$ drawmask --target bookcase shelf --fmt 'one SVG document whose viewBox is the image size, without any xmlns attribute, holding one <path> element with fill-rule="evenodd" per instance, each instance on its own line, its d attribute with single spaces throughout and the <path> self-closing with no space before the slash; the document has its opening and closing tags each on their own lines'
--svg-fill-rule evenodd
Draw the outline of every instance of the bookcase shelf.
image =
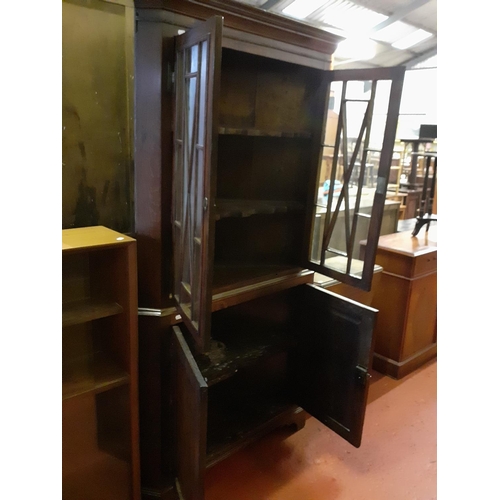
<svg viewBox="0 0 500 500">
<path fill-rule="evenodd" d="M 258 214 L 262 215 L 267 214 L 282 214 L 298 212 L 303 212 L 305 208 L 303 203 L 292 201 L 266 200 L 247 200 L 225 199 L 217 199 L 216 204 L 216 220 L 231 217 L 247 217 Z"/>
<path fill-rule="evenodd" d="M 62 326 L 66 327 L 84 323 L 94 320 L 120 314 L 123 310 L 122 305 L 110 300 L 84 299 L 86 300 L 77 301 L 67 304 L 63 304 L 62 317 Z"/>
<path fill-rule="evenodd" d="M 97 357 L 97 359 L 88 362 L 86 371 L 76 370 L 67 374 L 63 373 L 62 382 L 62 394 L 63 400 L 74 397 L 92 394 L 96 394 L 130 383 L 130 375 L 108 360 Z"/>
<path fill-rule="evenodd" d="M 241 128 L 223 127 L 219 127 L 218 132 L 222 135 L 235 135 L 257 137 L 272 137 L 295 138 L 300 138 L 307 139 L 311 138 L 312 134 L 306 131 L 292 131 L 270 130 L 264 130 L 252 128 Z"/>
</svg>

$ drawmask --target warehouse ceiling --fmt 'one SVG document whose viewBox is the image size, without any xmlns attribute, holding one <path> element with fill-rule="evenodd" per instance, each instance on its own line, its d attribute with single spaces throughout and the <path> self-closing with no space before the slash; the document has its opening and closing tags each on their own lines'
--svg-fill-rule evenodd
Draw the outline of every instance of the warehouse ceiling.
<svg viewBox="0 0 500 500">
<path fill-rule="evenodd" d="M 354 68 L 405 65 L 409 68 L 423 66 L 437 66 L 437 0 L 260 0 L 237 0 L 242 3 L 298 20 L 331 32 L 345 38 L 335 53 L 335 68 Z"/>
</svg>

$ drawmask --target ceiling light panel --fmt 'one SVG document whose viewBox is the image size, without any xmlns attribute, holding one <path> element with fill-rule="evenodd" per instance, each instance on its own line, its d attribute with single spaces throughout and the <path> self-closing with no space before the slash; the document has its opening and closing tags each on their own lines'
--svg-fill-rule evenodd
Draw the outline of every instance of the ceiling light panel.
<svg viewBox="0 0 500 500">
<path fill-rule="evenodd" d="M 282 13 L 288 16 L 293 17 L 297 19 L 304 19 L 318 9 L 324 4 L 326 0 L 296 0 L 282 10 Z"/>
<path fill-rule="evenodd" d="M 409 35 L 418 29 L 406 23 L 399 21 L 397 21 L 381 29 L 370 34 L 370 38 L 374 40 L 389 43 L 391 44 Z"/>
<path fill-rule="evenodd" d="M 345 0 L 337 0 L 324 11 L 321 17 L 321 21 L 332 26 L 339 28 L 347 32 L 365 32 L 388 18 L 387 16 L 354 4 Z"/>
<path fill-rule="evenodd" d="M 391 44 L 394 47 L 403 50 L 411 47 L 427 39 L 432 36 L 432 33 L 426 31 L 421 29 L 419 29 L 405 37 Z"/>
</svg>

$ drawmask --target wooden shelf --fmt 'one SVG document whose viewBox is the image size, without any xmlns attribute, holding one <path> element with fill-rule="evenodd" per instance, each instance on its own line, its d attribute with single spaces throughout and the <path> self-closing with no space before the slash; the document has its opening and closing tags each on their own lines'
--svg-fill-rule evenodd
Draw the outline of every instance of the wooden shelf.
<svg viewBox="0 0 500 500">
<path fill-rule="evenodd" d="M 98 356 L 93 360 L 88 360 L 87 370 L 83 370 L 81 361 L 78 368 L 73 371 L 69 369 L 67 374 L 63 373 L 62 382 L 62 396 L 63 400 L 79 396 L 100 393 L 129 383 L 130 379 L 130 375 L 102 356 Z"/>
<path fill-rule="evenodd" d="M 63 253 L 67 254 L 75 252 L 80 252 L 86 249 L 91 250 L 102 249 L 112 247 L 121 246 L 125 243 L 130 243 L 136 240 L 124 234 L 112 230 L 103 226 L 86 227 L 62 230 L 62 249 Z"/>
<path fill-rule="evenodd" d="M 284 290 L 301 284 L 312 283 L 314 271 L 306 270 L 294 266 L 276 265 L 236 265 L 215 265 L 214 270 L 212 305 L 213 312 L 259 297 Z"/>
<path fill-rule="evenodd" d="M 289 131 L 263 130 L 251 128 L 239 128 L 223 127 L 219 127 L 218 132 L 222 135 L 238 135 L 242 136 L 263 137 L 272 137 L 295 138 L 302 138 L 307 139 L 311 138 L 312 134 L 306 131 Z"/>
<path fill-rule="evenodd" d="M 85 323 L 94 320 L 119 314 L 124 311 L 123 310 L 122 306 L 113 301 L 90 299 L 72 302 L 62 305 L 62 326 L 65 327 Z"/>
<path fill-rule="evenodd" d="M 247 217 L 258 214 L 282 214 L 300 212 L 304 211 L 305 207 L 302 203 L 291 201 L 263 200 L 244 200 L 222 199 L 217 199 L 216 204 L 216 220 L 231 217 Z"/>
<path fill-rule="evenodd" d="M 278 330 L 270 331 L 268 324 L 260 325 L 256 320 L 234 326 L 233 330 L 227 330 L 222 334 L 216 334 L 217 340 L 212 341 L 213 348 L 202 358 L 198 362 L 203 376 L 209 387 L 231 377 L 244 367 L 250 366 L 271 356 L 290 349 L 294 344 L 291 332 Z"/>
</svg>

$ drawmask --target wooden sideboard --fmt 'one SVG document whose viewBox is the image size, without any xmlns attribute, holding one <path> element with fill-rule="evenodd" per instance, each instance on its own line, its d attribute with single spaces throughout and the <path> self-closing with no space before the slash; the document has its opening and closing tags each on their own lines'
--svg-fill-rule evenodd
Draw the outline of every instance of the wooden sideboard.
<svg viewBox="0 0 500 500">
<path fill-rule="evenodd" d="M 383 269 L 379 280 L 374 281 L 372 307 L 379 310 L 374 333 L 375 337 L 375 349 L 373 361 L 373 369 L 398 379 L 403 377 L 437 355 L 437 227 L 432 225 L 428 233 L 422 231 L 418 236 L 412 237 L 410 231 L 381 236 L 379 240 L 376 261 Z"/>
</svg>

